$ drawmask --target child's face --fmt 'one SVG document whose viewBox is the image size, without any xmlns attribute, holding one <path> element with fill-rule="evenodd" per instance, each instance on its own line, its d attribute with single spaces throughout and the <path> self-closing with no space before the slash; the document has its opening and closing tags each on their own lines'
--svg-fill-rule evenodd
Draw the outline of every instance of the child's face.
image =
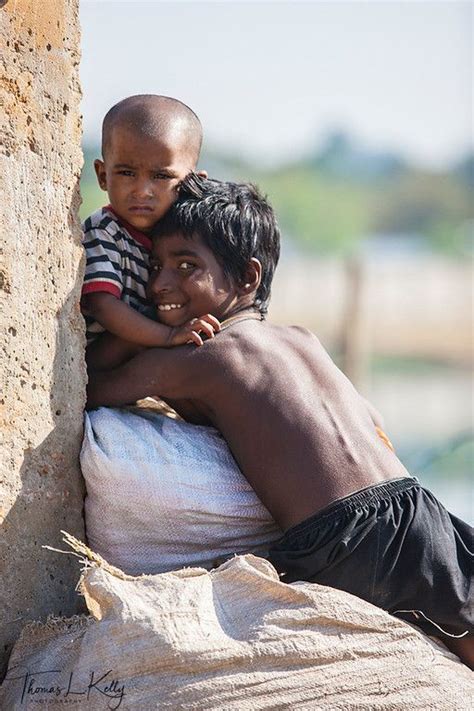
<svg viewBox="0 0 474 711">
<path fill-rule="evenodd" d="M 148 286 L 148 296 L 158 308 L 158 315 L 161 322 L 172 327 L 181 325 L 191 319 L 209 313 L 222 320 L 237 305 L 239 298 L 233 279 L 226 275 L 212 252 L 198 235 L 190 240 L 178 233 L 168 236 L 160 237 L 154 241 L 152 256 L 150 263 L 151 271 Z"/>
<path fill-rule="evenodd" d="M 108 192 L 110 203 L 116 214 L 137 229 L 145 233 L 149 233 L 155 224 L 166 212 L 176 199 L 180 181 L 195 167 L 190 153 L 181 145 L 142 136 L 123 127 L 118 126 L 113 129 L 104 161 L 95 160 L 95 168 L 100 187 Z"/>
</svg>

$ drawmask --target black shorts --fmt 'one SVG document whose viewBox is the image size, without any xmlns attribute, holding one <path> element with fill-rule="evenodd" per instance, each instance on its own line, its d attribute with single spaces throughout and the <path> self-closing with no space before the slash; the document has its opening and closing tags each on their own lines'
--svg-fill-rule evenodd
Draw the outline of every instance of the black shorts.
<svg viewBox="0 0 474 711">
<path fill-rule="evenodd" d="M 428 634 L 441 637 L 474 635 L 473 577 L 474 565 L 473 528 L 449 513 L 430 492 L 422 488 L 414 477 L 385 482 L 362 490 L 333 503 L 316 514 L 288 530 L 270 550 L 269 559 L 279 572 L 284 582 L 309 581 L 347 591 L 417 625 Z"/>
</svg>

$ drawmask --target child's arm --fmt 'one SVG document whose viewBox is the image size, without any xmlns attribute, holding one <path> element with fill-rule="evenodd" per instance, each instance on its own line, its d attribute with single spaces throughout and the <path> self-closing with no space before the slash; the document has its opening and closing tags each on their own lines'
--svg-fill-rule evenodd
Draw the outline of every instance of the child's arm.
<svg viewBox="0 0 474 711">
<path fill-rule="evenodd" d="M 93 372 L 104 371 L 108 371 L 118 367 L 135 356 L 146 348 L 126 341 L 106 331 L 95 338 L 86 348 L 86 363 L 89 376 Z"/>
<path fill-rule="evenodd" d="M 82 297 L 83 310 L 86 314 L 92 317 L 109 332 L 132 344 L 147 347 L 168 347 L 185 344 L 190 341 L 202 346 L 203 341 L 199 335 L 200 331 L 210 338 L 221 328 L 218 320 L 208 314 L 188 322 L 182 326 L 173 328 L 154 321 L 136 311 L 129 305 L 107 292 L 96 292 L 87 294 Z"/>
</svg>

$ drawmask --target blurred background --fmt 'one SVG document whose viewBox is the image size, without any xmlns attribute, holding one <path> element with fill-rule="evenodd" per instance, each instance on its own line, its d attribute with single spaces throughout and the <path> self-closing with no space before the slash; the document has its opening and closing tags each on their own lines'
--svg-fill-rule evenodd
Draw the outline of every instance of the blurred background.
<svg viewBox="0 0 474 711">
<path fill-rule="evenodd" d="M 273 287 L 271 318 L 280 323 L 298 323 L 314 330 L 338 364 L 383 415 L 386 428 L 404 464 L 457 515 L 474 522 L 473 490 L 472 291 L 474 153 L 472 138 L 472 3 L 465 2 L 179 2 L 81 0 L 84 154 L 82 218 L 107 201 L 96 185 L 92 161 L 100 155 L 100 132 L 103 115 L 115 102 L 132 93 L 156 93 L 176 97 L 190 105 L 202 119 L 206 139 L 200 164 L 213 178 L 255 181 L 267 193 L 276 210 L 283 233 L 283 254 Z"/>
</svg>

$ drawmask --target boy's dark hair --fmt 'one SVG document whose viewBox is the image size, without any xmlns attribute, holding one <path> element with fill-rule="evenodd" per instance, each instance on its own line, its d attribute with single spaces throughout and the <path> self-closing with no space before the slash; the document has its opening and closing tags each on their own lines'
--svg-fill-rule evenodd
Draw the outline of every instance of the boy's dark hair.
<svg viewBox="0 0 474 711">
<path fill-rule="evenodd" d="M 226 273 L 241 285 L 245 279 L 245 270 L 251 258 L 257 258 L 262 266 L 261 282 L 256 292 L 254 304 L 263 316 L 267 312 L 273 276 L 280 255 L 280 233 L 272 207 L 256 186 L 249 183 L 240 184 L 203 178 L 192 172 L 182 182 L 178 199 L 154 229 L 154 238 L 178 232 L 188 239 L 198 234 L 210 249 Z"/>
</svg>

